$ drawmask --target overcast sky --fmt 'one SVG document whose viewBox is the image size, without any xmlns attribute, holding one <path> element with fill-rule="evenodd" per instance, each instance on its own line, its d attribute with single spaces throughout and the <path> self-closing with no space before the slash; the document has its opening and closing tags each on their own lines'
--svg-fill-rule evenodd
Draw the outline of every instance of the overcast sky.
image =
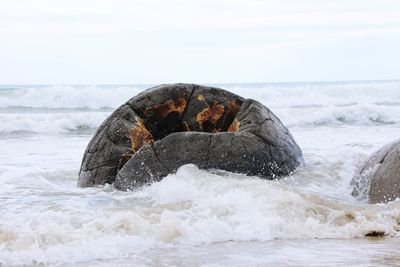
<svg viewBox="0 0 400 267">
<path fill-rule="evenodd" d="M 117 84 L 179 82 L 219 83 L 236 82 L 280 82 L 400 79 L 400 0 L 226 0 L 47 0 L 0 0 L 0 84 Z"/>
</svg>

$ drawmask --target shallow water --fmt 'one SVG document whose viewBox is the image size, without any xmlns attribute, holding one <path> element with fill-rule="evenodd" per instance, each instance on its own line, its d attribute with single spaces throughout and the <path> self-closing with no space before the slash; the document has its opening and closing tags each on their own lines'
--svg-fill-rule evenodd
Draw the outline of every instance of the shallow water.
<svg viewBox="0 0 400 267">
<path fill-rule="evenodd" d="M 189 266 L 285 266 L 289 265 L 302 266 L 388 266 L 400 264 L 398 248 L 400 243 L 400 201 L 371 205 L 352 197 L 349 183 L 360 164 L 376 149 L 400 136 L 400 82 L 358 82 L 352 83 L 221 85 L 243 96 L 257 99 L 268 106 L 289 128 L 304 153 L 306 166 L 287 178 L 277 181 L 268 181 L 231 173 L 199 170 L 195 165 L 186 165 L 160 182 L 133 192 L 119 192 L 109 186 L 94 188 L 76 188 L 76 181 L 83 152 L 95 129 L 112 110 L 144 88 L 134 86 L 95 87 L 75 86 L 31 87 L 0 89 L 0 200 L 0 262 L 5 266 L 13 265 L 108 266 L 120 265 Z M 369 239 L 363 236 L 373 231 L 385 233 L 385 238 Z"/>
<path fill-rule="evenodd" d="M 299 239 L 291 239 L 267 241 L 232 242 L 216 243 L 206 246 L 185 247 L 173 248 L 147 252 L 135 257 L 134 261 L 139 265 L 148 266 L 246 266 L 301 266 L 305 267 L 312 266 L 318 267 L 323 266 L 398 266 L 400 261 L 400 256 L 398 250 L 400 243 L 400 239 L 390 239 L 313 239 L 309 240 Z M 131 258 L 128 258 L 117 261 L 118 266 L 130 266 Z M 97 262 L 98 266 L 111 266 L 117 262 L 114 261 Z M 87 263 L 79 263 L 83 266 Z"/>
</svg>

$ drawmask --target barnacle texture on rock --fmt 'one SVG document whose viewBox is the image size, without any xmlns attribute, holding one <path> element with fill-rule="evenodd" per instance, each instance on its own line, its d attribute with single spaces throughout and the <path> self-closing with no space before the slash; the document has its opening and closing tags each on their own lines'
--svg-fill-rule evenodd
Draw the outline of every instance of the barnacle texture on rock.
<svg viewBox="0 0 400 267">
<path fill-rule="evenodd" d="M 400 140 L 397 140 L 383 147 L 371 155 L 363 165 L 360 171 L 354 176 L 352 181 L 353 189 L 352 195 L 362 200 L 368 200 L 369 203 L 373 203 L 388 202 L 400 197 Z"/>
<path fill-rule="evenodd" d="M 268 179 L 273 179 L 292 173 L 303 161 L 302 153 L 288 130 L 270 110 L 255 100 L 246 99 L 222 89 L 191 84 L 169 84 L 151 88 L 134 97 L 111 114 L 99 128 L 85 151 L 79 176 L 78 185 L 83 187 L 113 183 L 117 189 L 126 190 L 159 180 L 167 175 L 174 172 L 182 165 L 192 163 L 203 169 L 217 169 L 257 176 Z"/>
</svg>

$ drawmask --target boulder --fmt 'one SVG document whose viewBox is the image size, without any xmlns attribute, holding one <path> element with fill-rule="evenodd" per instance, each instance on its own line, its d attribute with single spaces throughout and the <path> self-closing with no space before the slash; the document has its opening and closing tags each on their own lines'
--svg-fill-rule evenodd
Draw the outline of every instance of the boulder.
<svg viewBox="0 0 400 267">
<path fill-rule="evenodd" d="M 271 111 L 260 103 L 251 99 L 246 99 L 222 89 L 191 84 L 170 84 L 151 88 L 139 94 L 120 107 L 105 120 L 89 143 L 84 155 L 79 175 L 78 185 L 84 187 L 113 183 L 117 189 L 126 190 L 156 181 L 175 171 L 184 164 L 195 164 L 202 169 L 217 169 L 270 179 L 275 179 L 293 172 L 303 161 L 302 153 L 289 131 Z"/>
<path fill-rule="evenodd" d="M 360 199 L 368 200 L 369 203 L 373 203 L 388 202 L 400 197 L 400 139 L 383 147 L 371 155 L 363 165 L 359 172 L 354 177 L 351 183 L 354 187 L 352 195 Z"/>
</svg>

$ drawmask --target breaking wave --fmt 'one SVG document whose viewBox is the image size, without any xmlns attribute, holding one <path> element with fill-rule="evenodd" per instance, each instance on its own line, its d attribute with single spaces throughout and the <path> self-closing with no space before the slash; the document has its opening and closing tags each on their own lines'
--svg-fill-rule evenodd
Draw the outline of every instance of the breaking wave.
<svg viewBox="0 0 400 267">
<path fill-rule="evenodd" d="M 161 181 L 132 192 L 117 191 L 111 186 L 91 188 L 76 188 L 76 182 L 83 153 L 93 130 L 116 108 L 144 88 L 129 86 L 90 86 L 32 87 L 0 89 L 0 142 L 2 162 L 0 166 L 0 195 L 4 203 L 0 207 L 0 266 L 45 266 L 49 265 L 98 266 L 113 266 L 125 262 L 127 266 L 162 258 L 173 260 L 175 255 L 196 259 L 198 248 L 206 253 L 206 261 L 212 257 L 215 245 L 222 244 L 227 246 L 227 256 L 242 253 L 243 263 L 254 255 L 250 242 L 261 242 L 263 256 L 268 257 L 275 253 L 277 257 L 303 257 L 306 264 L 314 261 L 321 244 L 318 240 L 315 246 L 306 245 L 314 239 L 336 239 L 338 243 L 332 249 L 341 247 L 353 262 L 357 237 L 371 236 L 400 237 L 400 200 L 382 204 L 368 204 L 352 197 L 350 182 L 364 160 L 375 150 L 399 136 L 400 130 L 400 86 L 399 82 L 354 83 L 230 85 L 219 85 L 245 97 L 257 99 L 272 109 L 291 130 L 304 154 L 306 165 L 289 177 L 274 182 L 232 173 L 199 170 L 195 165 L 183 165 L 177 172 L 166 177 Z M 282 244 L 300 244 L 311 251 L 312 258 L 292 250 L 282 251 Z M 389 243 L 390 238 L 382 238 L 384 247 L 396 248 L 397 242 Z M 36 132 L 31 136 L 7 134 L 15 132 Z M 357 248 L 370 253 L 371 243 Z M 231 243 L 244 245 L 232 251 Z M 171 256 L 170 249 L 177 249 L 178 253 Z M 377 255 L 388 257 L 384 252 L 378 250 Z"/>
<path fill-rule="evenodd" d="M 61 108 L 73 109 L 82 108 L 90 109 L 115 108 L 143 90 L 138 87 L 130 86 L 117 86 L 113 87 L 103 86 L 35 86 L 31 87 L 0 89 L 0 108 L 26 107 L 52 109 Z"/>
<path fill-rule="evenodd" d="M 371 232 L 380 232 L 390 236 L 399 236 L 400 202 L 394 202 L 385 206 L 371 206 L 348 203 L 300 191 L 288 184 L 245 177 L 235 174 L 220 175 L 200 170 L 193 165 L 187 165 L 180 168 L 176 174 L 170 175 L 161 181 L 139 191 L 126 193 L 114 192 L 112 188 L 106 188 L 102 190 L 86 189 L 85 197 L 70 195 L 68 212 L 48 209 L 44 211 L 30 208 L 23 213 L 3 212 L 0 227 L 0 262 L 6 264 L 19 264 L 69 262 L 84 262 L 93 259 L 103 260 L 127 257 L 131 254 L 138 254 L 142 251 L 150 249 L 210 244 L 229 241 L 265 241 L 279 238 L 347 238 L 362 237 Z M 40 201 L 40 195 L 31 197 L 30 201 Z M 54 185 L 55 194 L 59 185 Z"/>
<path fill-rule="evenodd" d="M 365 125 L 390 124 L 400 124 L 400 117 L 396 114 L 400 114 L 400 82 L 396 81 L 389 82 L 367 82 L 292 84 L 270 84 L 216 85 L 230 90 L 244 97 L 256 99 L 267 106 L 289 127 L 303 126 L 360 124 Z M 0 133 L 9 133 L 23 131 L 43 133 L 61 133 L 83 128 L 97 128 L 103 119 L 116 108 L 147 87 L 142 86 L 34 86 L 30 87 L 0 89 Z"/>
<path fill-rule="evenodd" d="M 96 129 L 109 114 L 109 112 L 77 112 L 75 113 L 36 113 L 38 114 L 22 113 L 18 114 L 10 113 L 0 114 L 0 134 L 6 134 L 22 132 L 43 133 L 55 134 L 56 133 L 66 133 L 79 130 L 90 129 Z"/>
</svg>

